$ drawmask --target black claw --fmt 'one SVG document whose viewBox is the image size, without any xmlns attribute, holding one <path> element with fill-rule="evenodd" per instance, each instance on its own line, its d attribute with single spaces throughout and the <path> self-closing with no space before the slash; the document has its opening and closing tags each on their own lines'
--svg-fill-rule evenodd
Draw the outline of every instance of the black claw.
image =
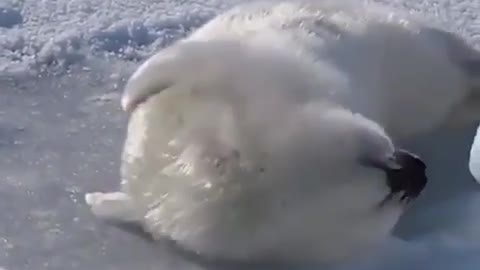
<svg viewBox="0 0 480 270">
<path fill-rule="evenodd" d="M 400 202 L 405 202 L 407 203 L 417 198 L 424 189 L 427 183 L 426 166 L 424 162 L 417 156 L 405 150 L 399 150 L 395 152 L 394 157 L 396 161 L 402 168 L 388 169 L 386 170 L 388 187 L 390 188 L 390 193 L 385 200 L 389 200 L 399 196 Z"/>
</svg>

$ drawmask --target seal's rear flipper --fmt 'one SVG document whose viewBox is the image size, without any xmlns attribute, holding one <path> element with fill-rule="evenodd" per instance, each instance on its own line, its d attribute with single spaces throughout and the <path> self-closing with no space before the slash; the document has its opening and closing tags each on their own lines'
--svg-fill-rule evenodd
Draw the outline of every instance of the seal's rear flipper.
<svg viewBox="0 0 480 270">
<path fill-rule="evenodd" d="M 85 196 L 85 201 L 90 207 L 93 214 L 98 217 L 107 220 L 114 220 L 120 222 L 137 222 L 141 221 L 141 218 L 139 212 L 136 208 L 130 196 L 125 193 L 119 192 L 104 193 L 100 192 L 93 193 L 87 193 Z"/>
<path fill-rule="evenodd" d="M 131 234 L 138 236 L 147 241 L 154 241 L 151 235 L 144 230 L 138 212 L 135 208 L 131 199 L 127 194 L 120 192 L 104 193 L 96 192 L 94 193 L 87 193 L 85 196 L 85 201 L 91 208 L 92 213 L 103 220 L 106 224 L 113 226 Z"/>
</svg>

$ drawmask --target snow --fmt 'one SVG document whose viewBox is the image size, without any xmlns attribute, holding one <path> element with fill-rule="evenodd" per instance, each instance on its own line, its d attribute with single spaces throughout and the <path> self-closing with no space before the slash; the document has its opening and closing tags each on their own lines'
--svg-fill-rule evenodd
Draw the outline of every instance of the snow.
<svg viewBox="0 0 480 270">
<path fill-rule="evenodd" d="M 0 61 L 0 70 L 7 71 L 25 72 L 25 69 L 34 69 L 38 71 L 51 70 L 53 66 L 63 69 L 73 64 L 82 63 L 86 58 L 100 56 L 106 54 L 113 54 L 117 57 L 137 60 L 177 39 L 205 22 L 227 5 L 213 1 L 200 1 L 194 2 L 174 1 L 154 2 L 140 1 L 132 3 L 125 1 L 91 1 L 76 0 L 72 1 L 25 1 L 21 3 L 0 5 Z M 24 22 L 20 25 L 16 25 L 22 22 L 22 14 Z"/>
<path fill-rule="evenodd" d="M 210 269 L 214 267 L 198 265 L 174 254 L 166 243 L 152 243 L 94 219 L 83 201 L 84 193 L 96 190 L 107 191 L 118 188 L 119 180 L 118 170 L 121 147 L 125 134 L 126 116 L 120 109 L 120 94 L 126 79 L 143 59 L 158 49 L 187 34 L 215 15 L 240 0 L 136 0 L 0 0 L 0 268 L 25 270 L 64 269 L 164 269 L 169 270 Z M 439 159 L 450 160 L 442 170 L 435 172 L 444 185 L 444 194 L 454 191 L 454 195 L 446 196 L 436 208 L 405 220 L 399 233 L 409 236 L 409 243 L 391 243 L 381 256 L 346 269 L 364 270 L 389 269 L 478 269 L 480 262 L 477 255 L 480 250 L 480 223 L 478 187 L 466 172 L 469 151 L 476 127 L 466 131 L 443 135 L 425 145 L 436 150 Z M 382 0 L 391 5 L 436 16 L 472 43 L 480 47 L 480 2 L 476 0 Z M 473 149 L 471 168 L 480 176 L 479 146 Z M 465 172 L 454 176 L 455 170 Z"/>
</svg>

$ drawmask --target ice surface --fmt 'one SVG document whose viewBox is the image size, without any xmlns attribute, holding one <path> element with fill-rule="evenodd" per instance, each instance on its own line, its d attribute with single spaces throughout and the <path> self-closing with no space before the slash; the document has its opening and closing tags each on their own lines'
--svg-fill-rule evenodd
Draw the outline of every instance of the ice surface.
<svg viewBox="0 0 480 270">
<path fill-rule="evenodd" d="M 19 11 L 15 9 L 2 7 L 1 9 L 0 7 L 0 27 L 9 28 L 21 23 L 23 19 Z"/>
<path fill-rule="evenodd" d="M 125 131 L 126 115 L 120 111 L 119 96 L 125 80 L 141 60 L 156 50 L 187 34 L 213 16 L 238 1 L 198 0 L 0 0 L 0 268 L 24 270 L 56 269 L 60 270 L 79 269 L 139 269 L 184 270 L 213 268 L 196 264 L 174 254 L 167 244 L 151 242 L 102 223 L 93 217 L 83 201 L 84 193 L 94 190 L 111 191 L 119 185 L 118 171 L 121 146 Z M 449 172 L 465 167 L 474 129 L 460 134 L 447 134 L 426 146 L 438 148 L 438 159 L 451 160 L 445 163 L 444 171 L 437 172 L 446 193 L 455 190 L 448 200 L 441 200 L 437 207 L 414 217 L 416 221 L 415 228 L 404 223 L 402 232 L 410 237 L 410 243 L 392 243 L 386 254 L 347 270 L 400 269 L 478 269 L 480 246 L 480 196 L 474 191 L 468 174 L 453 175 Z M 474 44 L 480 45 L 480 2 L 476 0 L 383 0 L 390 4 L 416 12 L 423 12 L 435 15 Z M 480 166 L 480 157 L 472 162 L 473 171 Z"/>
</svg>

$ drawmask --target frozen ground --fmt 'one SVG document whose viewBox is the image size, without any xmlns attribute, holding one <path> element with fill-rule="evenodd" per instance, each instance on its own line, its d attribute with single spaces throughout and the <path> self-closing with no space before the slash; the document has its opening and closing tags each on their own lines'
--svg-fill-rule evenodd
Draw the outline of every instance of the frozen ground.
<svg viewBox="0 0 480 270">
<path fill-rule="evenodd" d="M 118 162 L 126 121 L 125 114 L 121 113 L 118 99 L 124 80 L 144 57 L 194 29 L 214 15 L 235 2 L 223 0 L 0 0 L 0 267 L 10 270 L 75 269 L 158 270 L 175 270 L 206 269 L 211 267 L 197 265 L 173 253 L 166 244 L 154 244 L 97 221 L 89 213 L 82 200 L 84 193 L 93 190 L 111 190 L 118 185 Z M 466 160 L 474 129 L 460 134 L 444 134 L 425 146 L 438 149 L 438 158 L 446 161 L 444 170 L 435 173 L 445 186 L 444 191 L 456 191 L 435 208 L 421 216 L 410 218 L 402 227 L 402 233 L 410 237 L 411 242 L 398 247 L 393 254 L 349 269 L 359 270 L 386 269 L 478 269 L 480 265 L 480 197 L 473 189 L 473 181 L 467 174 L 457 175 L 452 173 L 456 168 L 467 167 Z M 473 43 L 480 45 L 480 3 L 476 0 L 423 0 L 385 1 L 397 6 L 438 16 Z M 462 137 L 461 141 L 448 139 L 452 137 Z M 479 170 L 480 166 L 473 163 L 473 170 Z"/>
</svg>

